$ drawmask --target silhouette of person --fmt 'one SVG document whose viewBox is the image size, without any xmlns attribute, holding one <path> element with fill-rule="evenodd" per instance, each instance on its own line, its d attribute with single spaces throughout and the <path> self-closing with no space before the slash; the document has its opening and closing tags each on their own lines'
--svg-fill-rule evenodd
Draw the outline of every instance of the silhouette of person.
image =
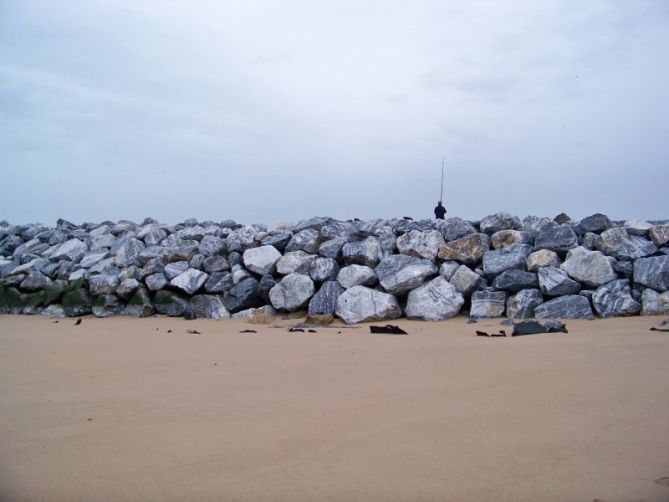
<svg viewBox="0 0 669 502">
<path fill-rule="evenodd" d="M 439 201 L 436 206 L 434 210 L 434 212 L 436 219 L 444 219 L 445 215 L 447 211 L 446 210 L 442 205 L 442 201 Z"/>
</svg>

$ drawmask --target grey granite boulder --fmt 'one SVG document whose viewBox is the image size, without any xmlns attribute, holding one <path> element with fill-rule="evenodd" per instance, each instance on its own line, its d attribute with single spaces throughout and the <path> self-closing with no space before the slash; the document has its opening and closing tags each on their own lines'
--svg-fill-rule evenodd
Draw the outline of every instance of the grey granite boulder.
<svg viewBox="0 0 669 502">
<path fill-rule="evenodd" d="M 87 315 L 92 313 L 92 298 L 87 289 L 80 286 L 76 286 L 64 294 L 61 300 L 61 304 L 63 308 L 65 315 L 69 317 Z"/>
<path fill-rule="evenodd" d="M 465 265 L 460 265 L 450 279 L 448 279 L 450 284 L 459 292 L 463 295 L 467 296 L 471 294 L 474 290 L 481 289 L 487 285 L 485 279 Z"/>
<path fill-rule="evenodd" d="M 486 234 L 480 233 L 475 233 L 447 243 L 441 247 L 438 253 L 438 257 L 444 260 L 451 260 L 470 265 L 475 265 L 481 262 L 485 253 L 490 249 L 490 239 Z"/>
<path fill-rule="evenodd" d="M 344 237 L 336 237 L 322 243 L 319 247 L 319 254 L 324 257 L 329 258 L 338 259 L 342 257 L 342 250 L 343 246 L 347 243 L 347 239 Z"/>
<path fill-rule="evenodd" d="M 634 274 L 633 278 L 635 283 L 651 288 L 659 292 L 664 292 L 669 290 L 669 255 L 644 258 L 637 259 L 634 263 Z"/>
<path fill-rule="evenodd" d="M 514 293 L 524 289 L 529 289 L 538 287 L 539 283 L 538 284 L 537 274 L 517 269 L 507 269 L 494 279 L 493 286 L 495 289 L 502 290 Z"/>
<path fill-rule="evenodd" d="M 522 224 L 522 230 L 530 235 L 530 239 L 534 240 L 536 236 L 542 227 L 552 221 L 548 218 L 544 217 L 540 217 L 533 215 L 529 215 L 524 218 Z"/>
<path fill-rule="evenodd" d="M 643 237 L 636 235 L 628 235 L 627 230 L 619 228 L 612 228 L 601 233 L 596 240 L 596 248 L 605 254 L 621 260 L 632 260 L 651 255 L 657 252 L 657 247 L 651 242 Z"/>
<path fill-rule="evenodd" d="M 576 247 L 567 254 L 566 259 L 560 266 L 571 278 L 589 287 L 598 287 L 610 281 L 619 278 L 613 269 L 614 259 L 606 256 L 601 252 L 588 250 L 583 247 Z"/>
<path fill-rule="evenodd" d="M 560 265 L 560 260 L 558 255 L 553 251 L 544 249 L 544 250 L 535 251 L 528 256 L 526 263 L 527 270 L 531 272 L 537 272 L 542 267 L 556 267 Z"/>
<path fill-rule="evenodd" d="M 270 290 L 277 284 L 277 280 L 272 275 L 268 274 L 260 279 L 256 292 L 258 296 L 264 303 L 269 304 L 271 303 L 269 295 Z"/>
<path fill-rule="evenodd" d="M 53 260 L 69 260 L 75 262 L 79 262 L 88 251 L 87 245 L 79 239 L 74 238 L 60 244 L 50 250 L 46 251 L 43 255 L 52 259 Z"/>
<path fill-rule="evenodd" d="M 648 236 L 649 232 L 653 225 L 646 221 L 634 220 L 626 220 L 623 226 L 629 235 L 633 235 Z"/>
<path fill-rule="evenodd" d="M 556 298 L 543 303 L 534 309 L 535 318 L 544 319 L 548 318 L 561 319 L 594 319 L 590 303 L 587 298 L 581 295 L 569 295 Z"/>
<path fill-rule="evenodd" d="M 163 272 L 168 280 L 172 280 L 187 270 L 188 270 L 189 266 L 188 261 L 179 261 L 173 262 L 168 264 L 164 266 Z"/>
<path fill-rule="evenodd" d="M 161 271 L 156 273 L 145 276 L 144 281 L 147 287 L 151 291 L 157 291 L 162 289 L 166 287 L 169 282 L 165 276 Z"/>
<path fill-rule="evenodd" d="M 480 222 L 479 226 L 481 232 L 491 235 L 498 231 L 507 229 L 518 230 L 522 230 L 522 224 L 519 218 L 507 212 L 500 212 L 484 217 Z"/>
<path fill-rule="evenodd" d="M 437 277 L 429 282 L 409 292 L 405 311 L 408 318 L 421 319 L 428 321 L 440 321 L 457 315 L 464 303 L 464 299 L 461 293 L 454 288 L 444 277 Z"/>
<path fill-rule="evenodd" d="M 535 250 L 546 249 L 554 251 L 558 253 L 564 253 L 578 246 L 578 238 L 572 227 L 568 224 L 559 225 L 554 222 L 549 222 L 541 227 L 535 236 L 534 247 Z"/>
<path fill-rule="evenodd" d="M 210 294 L 220 294 L 224 293 L 233 287 L 234 285 L 232 274 L 226 271 L 215 272 L 210 275 L 204 285 L 204 290 Z"/>
<path fill-rule="evenodd" d="M 641 309 L 641 305 L 632 298 L 630 285 L 628 279 L 618 279 L 610 282 L 598 288 L 592 297 L 592 302 L 596 312 L 603 318 L 622 316 L 626 316 L 638 314 Z"/>
<path fill-rule="evenodd" d="M 39 271 L 34 270 L 29 272 L 27 276 L 23 280 L 20 284 L 21 291 L 22 290 L 31 292 L 38 291 L 48 288 L 52 284 L 52 280 L 48 277 Z"/>
<path fill-rule="evenodd" d="M 281 252 L 285 251 L 286 247 L 291 240 L 293 236 L 293 234 L 289 232 L 280 232 L 271 234 L 265 237 L 261 242 L 262 246 L 269 245 L 274 247 Z"/>
<path fill-rule="evenodd" d="M 243 252 L 244 250 L 255 246 L 255 238 L 257 231 L 253 226 L 245 226 L 240 228 L 237 228 L 230 233 L 225 240 L 225 246 L 229 253 L 232 252 Z"/>
<path fill-rule="evenodd" d="M 660 294 L 652 289 L 648 288 L 643 291 L 641 299 L 642 308 L 641 309 L 641 315 L 665 315 L 669 314 L 669 291 Z"/>
<path fill-rule="evenodd" d="M 438 274 L 438 270 L 432 261 L 411 256 L 401 255 L 391 255 L 384 258 L 375 269 L 375 273 L 379 279 L 381 286 L 389 293 L 397 295 L 401 295 L 421 285 L 428 279 Z"/>
<path fill-rule="evenodd" d="M 395 319 L 401 316 L 401 310 L 399 305 L 395 296 L 368 288 L 363 286 L 354 286 L 340 295 L 337 301 L 336 315 L 346 323 L 349 324 L 370 321 L 377 321 Z"/>
<path fill-rule="evenodd" d="M 191 268 L 190 268 L 170 281 L 170 285 L 184 292 L 189 295 L 192 295 L 200 289 L 205 283 L 209 276 L 204 272 Z"/>
<path fill-rule="evenodd" d="M 317 255 L 309 254 L 301 250 L 291 252 L 287 252 L 276 262 L 276 270 L 279 274 L 284 275 L 295 273 L 308 274 L 312 263 L 317 257 Z"/>
<path fill-rule="evenodd" d="M 282 256 L 280 252 L 277 249 L 270 245 L 269 245 L 246 249 L 243 254 L 243 258 L 244 266 L 250 271 L 262 276 L 262 275 L 271 274 L 275 269 L 276 264 Z"/>
<path fill-rule="evenodd" d="M 155 312 L 149 293 L 145 288 L 139 288 L 130 299 L 124 310 L 124 314 L 133 317 L 147 317 L 152 316 Z"/>
<path fill-rule="evenodd" d="M 302 230 L 293 235 L 291 239 L 286 246 L 285 251 L 289 252 L 301 250 L 311 254 L 317 254 L 319 247 L 319 232 L 313 229 L 308 228 L 303 230 Z"/>
<path fill-rule="evenodd" d="M 578 293 L 581 288 L 581 284 L 570 278 L 566 272 L 556 267 L 541 267 L 538 272 L 539 287 L 543 293 L 549 296 L 555 296 L 572 295 Z"/>
<path fill-rule="evenodd" d="M 503 291 L 492 291 L 483 290 L 479 291 L 475 291 L 472 295 L 471 300 L 470 317 L 475 319 L 501 317 L 504 313 L 506 307 L 507 293 Z"/>
<path fill-rule="evenodd" d="M 120 247 L 116 253 L 115 258 L 115 265 L 120 268 L 124 268 L 133 265 L 141 266 L 139 259 L 141 252 L 145 250 L 146 246 L 141 240 L 132 238 L 125 241 Z"/>
<path fill-rule="evenodd" d="M 102 295 L 110 294 L 114 293 L 120 282 L 119 277 L 114 274 L 100 274 L 96 275 L 91 275 L 88 279 L 90 293 L 97 296 Z"/>
<path fill-rule="evenodd" d="M 218 319 L 225 319 L 230 317 L 230 314 L 224 306 L 219 296 L 215 295 L 210 295 L 203 294 L 193 296 L 190 300 L 190 306 L 195 318 Z"/>
<path fill-rule="evenodd" d="M 469 222 L 458 217 L 448 217 L 440 225 L 440 229 L 446 242 L 459 239 L 467 235 L 472 234 L 477 232 L 476 228 Z"/>
<path fill-rule="evenodd" d="M 431 230 L 422 232 L 415 230 L 411 231 L 398 237 L 396 241 L 397 248 L 399 253 L 426 259 L 434 260 L 439 250 L 445 243 L 442 234 L 435 230 Z"/>
<path fill-rule="evenodd" d="M 517 319 L 526 319 L 534 316 L 534 309 L 543 303 L 543 296 L 540 290 L 536 289 L 524 289 L 509 297 L 506 304 L 506 314 L 508 318 Z"/>
<path fill-rule="evenodd" d="M 314 294 L 315 290 L 313 281 L 306 275 L 297 273 L 293 273 L 284 277 L 270 290 L 269 295 L 272 306 L 278 310 L 293 311 L 297 310 L 307 305 L 310 299 Z"/>
<path fill-rule="evenodd" d="M 218 255 L 226 249 L 226 241 L 222 238 L 217 236 L 211 235 L 204 235 L 202 239 L 199 244 L 199 252 L 207 257 L 210 257 Z"/>
<path fill-rule="evenodd" d="M 250 308 L 256 308 L 262 306 L 263 302 L 257 293 L 259 283 L 256 279 L 249 277 L 236 284 L 225 292 L 223 303 L 227 310 L 231 313 L 233 313 Z"/>
<path fill-rule="evenodd" d="M 85 254 L 82 258 L 79 264 L 82 268 L 91 268 L 102 260 L 109 257 L 109 252 L 106 248 L 104 249 L 99 249 L 91 251 Z"/>
<path fill-rule="evenodd" d="M 349 242 L 343 245 L 342 250 L 343 258 L 347 264 L 359 264 L 374 267 L 379 263 L 383 255 L 381 246 L 378 239 L 374 237 L 367 237 L 366 239 L 356 242 Z"/>
<path fill-rule="evenodd" d="M 510 229 L 501 230 L 491 235 L 491 244 L 494 249 L 501 249 L 516 244 L 532 244 L 532 239 L 530 233 L 528 232 Z"/>
<path fill-rule="evenodd" d="M 309 303 L 308 310 L 309 315 L 335 314 L 338 298 L 346 290 L 336 281 L 325 281 L 318 291 L 311 299 Z"/>
<path fill-rule="evenodd" d="M 110 317 L 120 314 L 125 305 L 121 302 L 117 296 L 109 294 L 98 296 L 93 299 L 92 308 L 92 314 L 97 317 L 103 318 Z"/>
<path fill-rule="evenodd" d="M 373 269 L 364 265 L 358 265 L 354 264 L 341 268 L 337 276 L 337 280 L 341 286 L 347 289 L 357 285 L 372 286 L 378 282 L 378 278 Z"/>
<path fill-rule="evenodd" d="M 581 245 L 587 249 L 591 250 L 595 250 L 597 242 L 598 235 L 592 232 L 588 232 L 583 235 L 581 239 Z"/>
<path fill-rule="evenodd" d="M 653 242 L 658 246 L 666 246 L 669 242 L 669 224 L 663 225 L 653 225 L 649 231 L 649 235 Z"/>
<path fill-rule="evenodd" d="M 329 258 L 317 257 L 311 264 L 309 272 L 309 275 L 313 281 L 323 283 L 321 282 L 337 280 L 336 279 L 340 269 L 335 259 Z"/>
<path fill-rule="evenodd" d="M 498 250 L 490 251 L 486 252 L 483 258 L 483 267 L 484 273 L 488 276 L 498 275 L 506 270 L 515 268 L 524 269 L 526 260 L 532 249 L 530 245 L 517 244 Z"/>
<path fill-rule="evenodd" d="M 609 218 L 605 214 L 597 213 L 584 218 L 580 221 L 578 225 L 583 233 L 587 232 L 600 233 L 613 227 L 613 225 Z"/>
<path fill-rule="evenodd" d="M 122 280 L 115 291 L 116 295 L 122 299 L 127 301 L 134 295 L 136 290 L 140 288 L 142 285 L 137 279 L 131 278 Z"/>
<path fill-rule="evenodd" d="M 443 262 L 439 268 L 439 275 L 444 277 L 448 280 L 450 280 L 460 266 L 459 262 L 453 261 L 447 261 Z"/>
<path fill-rule="evenodd" d="M 227 260 L 224 256 L 218 255 L 216 256 L 211 256 L 207 258 L 203 261 L 203 270 L 208 273 L 211 274 L 215 272 L 230 271 L 230 266 Z"/>
<path fill-rule="evenodd" d="M 154 298 L 154 305 L 155 311 L 159 314 L 166 315 L 172 317 L 178 317 L 182 316 L 191 317 L 192 312 L 191 312 L 189 299 L 182 294 L 172 291 L 162 290 L 157 292 Z"/>
</svg>

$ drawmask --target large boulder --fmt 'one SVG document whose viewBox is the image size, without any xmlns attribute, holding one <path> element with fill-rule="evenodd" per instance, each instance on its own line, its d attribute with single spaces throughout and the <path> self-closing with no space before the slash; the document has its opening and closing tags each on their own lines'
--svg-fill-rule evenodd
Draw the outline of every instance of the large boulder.
<svg viewBox="0 0 669 502">
<path fill-rule="evenodd" d="M 163 290 L 157 292 L 154 298 L 154 306 L 155 310 L 158 314 L 165 315 L 172 317 L 180 317 L 182 316 L 191 317 L 190 303 L 188 298 L 181 294 L 173 291 Z"/>
<path fill-rule="evenodd" d="M 482 290 L 480 291 L 475 291 L 472 295 L 471 300 L 470 317 L 475 319 L 501 317 L 504 313 L 508 294 L 503 291 L 494 291 Z"/>
<path fill-rule="evenodd" d="M 368 288 L 363 286 L 354 286 L 340 295 L 337 301 L 336 315 L 346 323 L 349 324 L 370 321 L 377 321 L 393 319 L 397 318 L 401 316 L 401 310 L 399 305 L 395 296 Z"/>
<path fill-rule="evenodd" d="M 491 235 L 491 244 L 494 249 L 500 249 L 517 244 L 531 244 L 532 240 L 530 233 L 528 232 L 510 229 L 501 230 Z"/>
<path fill-rule="evenodd" d="M 189 269 L 189 265 L 188 261 L 179 261 L 173 262 L 168 264 L 164 266 L 163 271 L 166 277 L 170 281 Z"/>
<path fill-rule="evenodd" d="M 130 238 L 123 243 L 117 251 L 115 257 L 115 265 L 120 268 L 125 268 L 131 265 L 136 265 L 141 266 L 139 255 L 145 250 L 146 246 L 140 239 Z"/>
<path fill-rule="evenodd" d="M 514 293 L 524 289 L 536 288 L 538 285 L 537 274 L 517 269 L 507 269 L 496 277 L 493 283 L 493 287 L 499 290 L 503 290 Z"/>
<path fill-rule="evenodd" d="M 450 217 L 436 223 L 440 223 L 440 228 L 445 241 L 452 241 L 477 232 L 476 228 L 469 222 L 458 217 Z"/>
<path fill-rule="evenodd" d="M 490 239 L 486 234 L 480 233 L 474 233 L 453 241 L 448 242 L 439 249 L 438 257 L 444 260 L 453 260 L 468 265 L 475 265 L 481 262 L 485 254 L 490 248 Z"/>
<path fill-rule="evenodd" d="M 117 296 L 124 300 L 128 300 L 134 295 L 135 291 L 141 287 L 142 285 L 137 279 L 133 278 L 128 278 L 121 281 L 115 292 Z"/>
<path fill-rule="evenodd" d="M 373 269 L 367 266 L 354 264 L 341 268 L 337 276 L 337 280 L 343 288 L 347 289 L 357 285 L 372 286 L 378 282 L 378 278 Z"/>
<path fill-rule="evenodd" d="M 218 255 L 205 258 L 202 265 L 205 272 L 211 274 L 216 272 L 229 271 L 231 267 L 230 266 L 228 260 L 223 256 Z"/>
<path fill-rule="evenodd" d="M 540 290 L 536 289 L 524 289 L 509 297 L 506 304 L 506 316 L 513 319 L 525 319 L 533 317 L 535 308 L 543 303 L 543 296 Z"/>
<path fill-rule="evenodd" d="M 581 295 L 568 295 L 553 299 L 543 303 L 534 309 L 535 317 L 541 319 L 553 318 L 558 319 L 594 319 L 590 303 L 587 298 Z"/>
<path fill-rule="evenodd" d="M 634 220 L 628 220 L 624 222 L 624 227 L 627 231 L 629 235 L 633 235 L 648 236 L 649 232 L 653 225 L 646 221 Z"/>
<path fill-rule="evenodd" d="M 92 310 L 92 314 L 97 317 L 104 318 L 115 316 L 121 313 L 124 307 L 124 305 L 116 295 L 108 294 L 96 297 L 93 299 Z"/>
<path fill-rule="evenodd" d="M 210 275 L 204 285 L 204 290 L 210 294 L 223 294 L 234 286 L 233 278 L 231 273 L 226 271 L 221 272 L 215 272 Z"/>
<path fill-rule="evenodd" d="M 438 274 L 438 270 L 432 261 L 405 255 L 391 255 L 384 258 L 375 269 L 375 273 L 379 279 L 381 286 L 389 293 L 397 295 L 401 295 L 421 285 L 428 279 Z"/>
<path fill-rule="evenodd" d="M 522 230 L 530 234 L 531 239 L 534 240 L 536 236 L 542 227 L 552 221 L 548 218 L 544 217 L 540 217 L 533 215 L 529 215 L 524 218 L 522 224 Z"/>
<path fill-rule="evenodd" d="M 634 273 L 633 277 L 635 283 L 651 288 L 659 292 L 664 292 L 669 290 L 669 255 L 644 258 L 637 259 L 634 263 Z"/>
<path fill-rule="evenodd" d="M 25 291 L 39 291 L 48 288 L 52 283 L 51 279 L 39 271 L 33 270 L 26 276 L 20 284 L 20 288 Z"/>
<path fill-rule="evenodd" d="M 539 287 L 543 293 L 549 296 L 555 296 L 572 295 L 578 293 L 581 288 L 581 284 L 570 278 L 566 272 L 556 267 L 541 267 L 538 272 Z"/>
<path fill-rule="evenodd" d="M 243 254 L 243 262 L 245 267 L 249 270 L 261 276 L 272 273 L 275 269 L 276 264 L 282 256 L 280 252 L 277 249 L 270 245 L 269 245 L 246 249 Z"/>
<path fill-rule="evenodd" d="M 664 225 L 654 225 L 649 231 L 649 236 L 657 246 L 666 246 L 669 242 L 669 223 Z"/>
<path fill-rule="evenodd" d="M 139 288 L 128 302 L 123 313 L 126 315 L 134 317 L 147 317 L 152 316 L 155 312 L 149 293 L 145 288 Z"/>
<path fill-rule="evenodd" d="M 205 235 L 200 242 L 198 248 L 200 253 L 208 257 L 212 257 L 217 255 L 225 250 L 225 240 L 217 236 L 209 235 Z"/>
<path fill-rule="evenodd" d="M 297 273 L 293 273 L 286 276 L 270 290 L 269 295 L 272 306 L 278 310 L 293 311 L 297 310 L 307 305 L 315 290 L 313 281 L 306 275 Z"/>
<path fill-rule="evenodd" d="M 517 268 L 521 269 L 525 269 L 525 262 L 531 251 L 531 245 L 516 244 L 499 250 L 487 251 L 483 257 L 483 267 L 484 273 L 488 276 L 495 276 L 509 269 Z"/>
<path fill-rule="evenodd" d="M 190 306 L 195 318 L 220 319 L 225 319 L 230 317 L 230 314 L 224 306 L 219 296 L 215 295 L 210 295 L 202 294 L 193 296 L 190 301 Z"/>
<path fill-rule="evenodd" d="M 295 273 L 308 274 L 312 263 L 317 257 L 317 255 L 309 254 L 301 250 L 297 250 L 299 251 L 287 252 L 276 262 L 276 270 L 279 274 L 284 275 Z"/>
<path fill-rule="evenodd" d="M 460 265 L 452 276 L 448 280 L 453 287 L 463 295 L 468 296 L 475 290 L 480 289 L 486 286 L 486 282 L 485 279 L 465 265 Z"/>
<path fill-rule="evenodd" d="M 368 237 L 362 241 L 354 242 L 349 242 L 343 245 L 342 250 L 342 254 L 344 259 L 347 264 L 361 264 L 371 267 L 375 267 L 380 261 L 383 255 L 381 246 L 377 238 L 373 237 Z"/>
<path fill-rule="evenodd" d="M 90 293 L 97 296 L 114 293 L 120 282 L 119 277 L 114 274 L 99 274 L 88 277 Z"/>
<path fill-rule="evenodd" d="M 73 238 L 45 252 L 44 256 L 52 259 L 53 260 L 69 260 L 75 262 L 79 262 L 87 252 L 88 248 L 86 244 L 77 238 Z"/>
<path fill-rule="evenodd" d="M 498 231 L 507 229 L 518 230 L 522 230 L 522 224 L 519 218 L 507 212 L 499 212 L 485 217 L 481 220 L 479 225 L 481 232 L 491 235 Z"/>
<path fill-rule="evenodd" d="M 263 246 L 270 245 L 277 249 L 278 251 L 283 252 L 290 241 L 291 241 L 293 234 L 289 232 L 277 232 L 269 235 L 262 240 L 261 243 Z"/>
<path fill-rule="evenodd" d="M 181 290 L 189 295 L 192 295 L 200 289 L 205 283 L 209 277 L 207 273 L 192 268 L 190 268 L 170 281 L 171 286 Z"/>
<path fill-rule="evenodd" d="M 347 239 L 344 237 L 336 237 L 322 243 L 319 247 L 318 253 L 322 256 L 328 258 L 338 259 L 342 257 L 342 250 L 343 246 L 347 243 Z"/>
<path fill-rule="evenodd" d="M 233 286 L 225 292 L 223 303 L 227 310 L 231 313 L 233 313 L 250 308 L 256 308 L 262 306 L 263 302 L 257 293 L 259 282 L 254 278 L 250 277 L 241 281 Z"/>
<path fill-rule="evenodd" d="M 311 254 L 317 254 L 319 247 L 319 232 L 313 229 L 307 228 L 296 233 L 291 239 L 286 246 L 285 251 L 290 252 L 301 250 Z"/>
<path fill-rule="evenodd" d="M 600 233 L 609 229 L 613 227 L 613 225 L 609 218 L 605 214 L 597 213 L 582 219 L 579 224 L 580 229 L 585 233 L 586 232 Z"/>
<path fill-rule="evenodd" d="M 90 268 L 92 267 L 104 259 L 109 257 L 109 251 L 105 248 L 91 251 L 85 254 L 82 258 L 79 264 L 81 268 Z"/>
<path fill-rule="evenodd" d="M 572 227 L 568 224 L 564 224 L 560 225 L 554 222 L 550 222 L 545 224 L 540 228 L 535 237 L 534 246 L 534 250 L 546 249 L 554 251 L 558 253 L 564 253 L 578 246 L 578 238 Z"/>
<path fill-rule="evenodd" d="M 643 237 L 636 235 L 628 235 L 627 230 L 618 227 L 606 230 L 599 235 L 596 240 L 596 248 L 605 254 L 621 260 L 632 260 L 651 255 L 657 252 L 657 248 L 654 244 Z"/>
<path fill-rule="evenodd" d="M 165 276 L 162 272 L 159 272 L 149 275 L 144 278 L 144 282 L 150 291 L 158 291 L 166 287 L 169 282 Z"/>
<path fill-rule="evenodd" d="M 92 298 L 88 291 L 83 286 L 75 286 L 74 288 L 66 292 L 62 297 L 61 302 L 65 315 L 69 317 L 79 316 L 91 314 L 92 310 Z"/>
<path fill-rule="evenodd" d="M 578 247 L 568 252 L 565 262 L 560 265 L 560 268 L 566 272 L 573 279 L 589 287 L 598 287 L 618 278 L 616 273 L 613 268 L 614 259 L 606 256 L 599 251 L 590 251 L 583 247 Z"/>
<path fill-rule="evenodd" d="M 438 253 L 440 248 L 445 244 L 442 234 L 435 230 L 431 230 L 422 232 L 415 230 L 411 231 L 398 237 L 396 241 L 397 248 L 400 253 L 425 259 L 434 260 Z"/>
<path fill-rule="evenodd" d="M 665 315 L 669 314 L 669 291 L 665 292 L 661 294 L 649 288 L 648 288 L 643 291 L 641 299 L 642 308 L 641 309 L 641 315 Z"/>
<path fill-rule="evenodd" d="M 423 285 L 410 291 L 407 298 L 406 313 L 407 317 L 414 319 L 422 319 L 428 321 L 440 321 L 455 316 L 460 310 L 465 301 L 462 294 L 458 291 L 443 277 L 438 277 Z"/>
<path fill-rule="evenodd" d="M 544 250 L 535 251 L 528 256 L 526 263 L 527 270 L 531 272 L 537 272 L 542 267 L 558 267 L 561 263 L 558 255 L 553 251 L 544 249 Z"/>
<path fill-rule="evenodd" d="M 338 297 L 346 290 L 336 281 L 325 281 L 318 291 L 311 299 L 309 303 L 308 310 L 309 315 L 334 314 L 336 310 Z"/>
<path fill-rule="evenodd" d="M 327 281 L 337 280 L 336 279 L 340 269 L 335 259 L 329 258 L 317 257 L 312 263 L 309 271 L 309 275 L 313 281 L 321 283 Z"/>
<path fill-rule="evenodd" d="M 641 309 L 641 305 L 632 298 L 630 285 L 628 279 L 618 279 L 610 282 L 598 288 L 592 297 L 592 303 L 597 313 L 603 318 L 621 316 L 626 316 L 638 314 Z"/>
</svg>

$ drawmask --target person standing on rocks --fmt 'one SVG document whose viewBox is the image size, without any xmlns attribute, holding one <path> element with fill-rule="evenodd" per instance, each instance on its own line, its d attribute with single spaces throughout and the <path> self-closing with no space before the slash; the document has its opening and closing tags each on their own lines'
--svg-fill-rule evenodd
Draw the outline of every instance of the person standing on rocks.
<svg viewBox="0 0 669 502">
<path fill-rule="evenodd" d="M 436 219 L 445 219 L 446 210 L 442 205 L 442 201 L 439 201 L 436 206 L 434 210 L 434 212 Z"/>
</svg>

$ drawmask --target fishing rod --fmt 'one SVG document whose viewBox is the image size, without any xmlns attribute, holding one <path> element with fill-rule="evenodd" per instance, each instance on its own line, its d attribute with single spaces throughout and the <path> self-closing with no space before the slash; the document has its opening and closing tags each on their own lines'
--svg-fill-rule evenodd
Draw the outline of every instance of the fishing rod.
<svg viewBox="0 0 669 502">
<path fill-rule="evenodd" d="M 444 156 L 442 156 L 441 176 L 441 188 L 439 202 L 443 201 L 443 192 L 444 172 Z"/>
</svg>

